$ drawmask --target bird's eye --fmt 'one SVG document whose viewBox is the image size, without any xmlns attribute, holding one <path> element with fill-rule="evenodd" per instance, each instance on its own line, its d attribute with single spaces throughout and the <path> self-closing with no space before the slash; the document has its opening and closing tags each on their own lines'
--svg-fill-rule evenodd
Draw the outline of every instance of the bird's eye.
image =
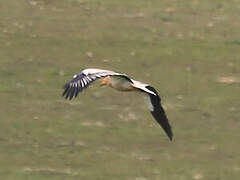
<svg viewBox="0 0 240 180">
<path fill-rule="evenodd" d="M 73 77 L 74 78 L 78 77 L 77 76 L 76 73 Z"/>
</svg>

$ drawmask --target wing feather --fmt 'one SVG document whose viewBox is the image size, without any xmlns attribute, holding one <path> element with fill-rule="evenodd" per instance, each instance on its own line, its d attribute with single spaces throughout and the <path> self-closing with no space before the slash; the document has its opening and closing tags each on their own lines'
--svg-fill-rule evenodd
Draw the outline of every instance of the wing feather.
<svg viewBox="0 0 240 180">
<path fill-rule="evenodd" d="M 141 82 L 131 79 L 132 83 L 133 81 L 132 86 L 134 87 L 149 94 L 156 95 L 156 93 L 155 92 L 150 90 L 147 88 L 146 87 L 150 85 L 146 84 L 145 84 Z"/>
<path fill-rule="evenodd" d="M 150 101 L 148 103 L 148 107 L 151 113 L 154 118 L 159 124 L 163 129 L 171 141 L 173 136 L 173 135 L 171 127 L 171 125 L 170 125 L 164 109 L 163 108 L 161 104 L 161 100 L 157 92 L 154 88 L 150 86 L 147 86 L 145 87 L 151 91 L 152 91 L 157 95 L 155 95 L 148 93 L 148 96 L 151 97 L 146 100 Z"/>
<path fill-rule="evenodd" d="M 70 100 L 74 97 L 77 97 L 78 93 L 85 89 L 92 83 L 96 80 L 103 77 L 116 75 L 125 76 L 124 74 L 118 73 L 112 71 L 100 69 L 96 69 L 90 68 L 92 69 L 86 69 L 79 73 L 74 75 L 72 80 L 71 80 L 64 85 L 64 91 L 62 94 L 65 98 Z"/>
</svg>

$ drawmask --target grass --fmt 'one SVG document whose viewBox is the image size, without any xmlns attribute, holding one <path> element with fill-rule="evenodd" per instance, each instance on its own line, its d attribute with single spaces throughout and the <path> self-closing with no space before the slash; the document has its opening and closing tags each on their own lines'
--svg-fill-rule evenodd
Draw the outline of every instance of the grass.
<svg viewBox="0 0 240 180">
<path fill-rule="evenodd" d="M 236 20 L 239 15 L 240 6 L 238 0 L 216 1 L 177 1 L 135 0 L 131 1 L 101 0 L 1 0 L 0 5 L 0 100 L 0 110 L 1 114 L 0 125 L 0 177 L 5 180 L 48 179 L 64 179 L 159 180 L 184 180 L 195 179 L 238 180 L 240 176 L 239 130 L 240 126 L 239 79 L 240 75 L 239 34 L 240 23 Z M 128 74 L 137 79 L 151 84 L 159 91 L 174 132 L 174 141 L 170 142 L 146 109 L 140 96 L 129 93 L 120 93 L 108 88 L 99 88 L 97 82 L 76 99 L 70 102 L 61 98 L 62 86 L 74 74 L 87 67 L 96 67 L 110 69 Z"/>
</svg>

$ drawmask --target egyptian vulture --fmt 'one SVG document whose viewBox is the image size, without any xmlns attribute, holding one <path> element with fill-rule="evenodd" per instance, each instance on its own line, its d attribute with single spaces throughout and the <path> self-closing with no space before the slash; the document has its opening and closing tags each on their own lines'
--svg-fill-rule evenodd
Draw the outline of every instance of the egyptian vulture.
<svg viewBox="0 0 240 180">
<path fill-rule="evenodd" d="M 147 84 L 134 80 L 130 78 L 126 75 L 121 73 L 114 72 L 109 70 L 97 69 L 93 68 L 85 69 L 78 74 L 74 75 L 72 80 L 71 80 L 64 85 L 64 91 L 62 95 L 67 99 L 71 100 L 73 97 L 77 97 L 80 92 L 88 87 L 93 82 L 98 79 L 102 79 L 100 86 L 106 85 L 111 87 L 119 91 L 129 91 L 140 92 L 144 95 L 148 108 L 155 119 L 160 125 L 168 136 L 171 141 L 173 136 L 170 124 L 169 125 L 168 119 L 163 108 L 161 104 L 161 100 L 156 90 L 151 86 Z"/>
</svg>

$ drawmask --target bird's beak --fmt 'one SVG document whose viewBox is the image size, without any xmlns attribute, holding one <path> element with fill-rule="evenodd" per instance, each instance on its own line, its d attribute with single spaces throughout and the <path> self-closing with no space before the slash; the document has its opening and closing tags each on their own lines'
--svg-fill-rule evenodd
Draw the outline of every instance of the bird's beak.
<svg viewBox="0 0 240 180">
<path fill-rule="evenodd" d="M 107 80 L 105 78 L 101 81 L 100 86 L 104 86 L 107 85 Z"/>
<path fill-rule="evenodd" d="M 100 86 L 108 85 L 110 82 L 110 77 L 106 77 L 101 81 Z"/>
<path fill-rule="evenodd" d="M 103 79 L 100 83 L 100 86 L 102 86 L 106 85 L 106 83 Z"/>
</svg>

